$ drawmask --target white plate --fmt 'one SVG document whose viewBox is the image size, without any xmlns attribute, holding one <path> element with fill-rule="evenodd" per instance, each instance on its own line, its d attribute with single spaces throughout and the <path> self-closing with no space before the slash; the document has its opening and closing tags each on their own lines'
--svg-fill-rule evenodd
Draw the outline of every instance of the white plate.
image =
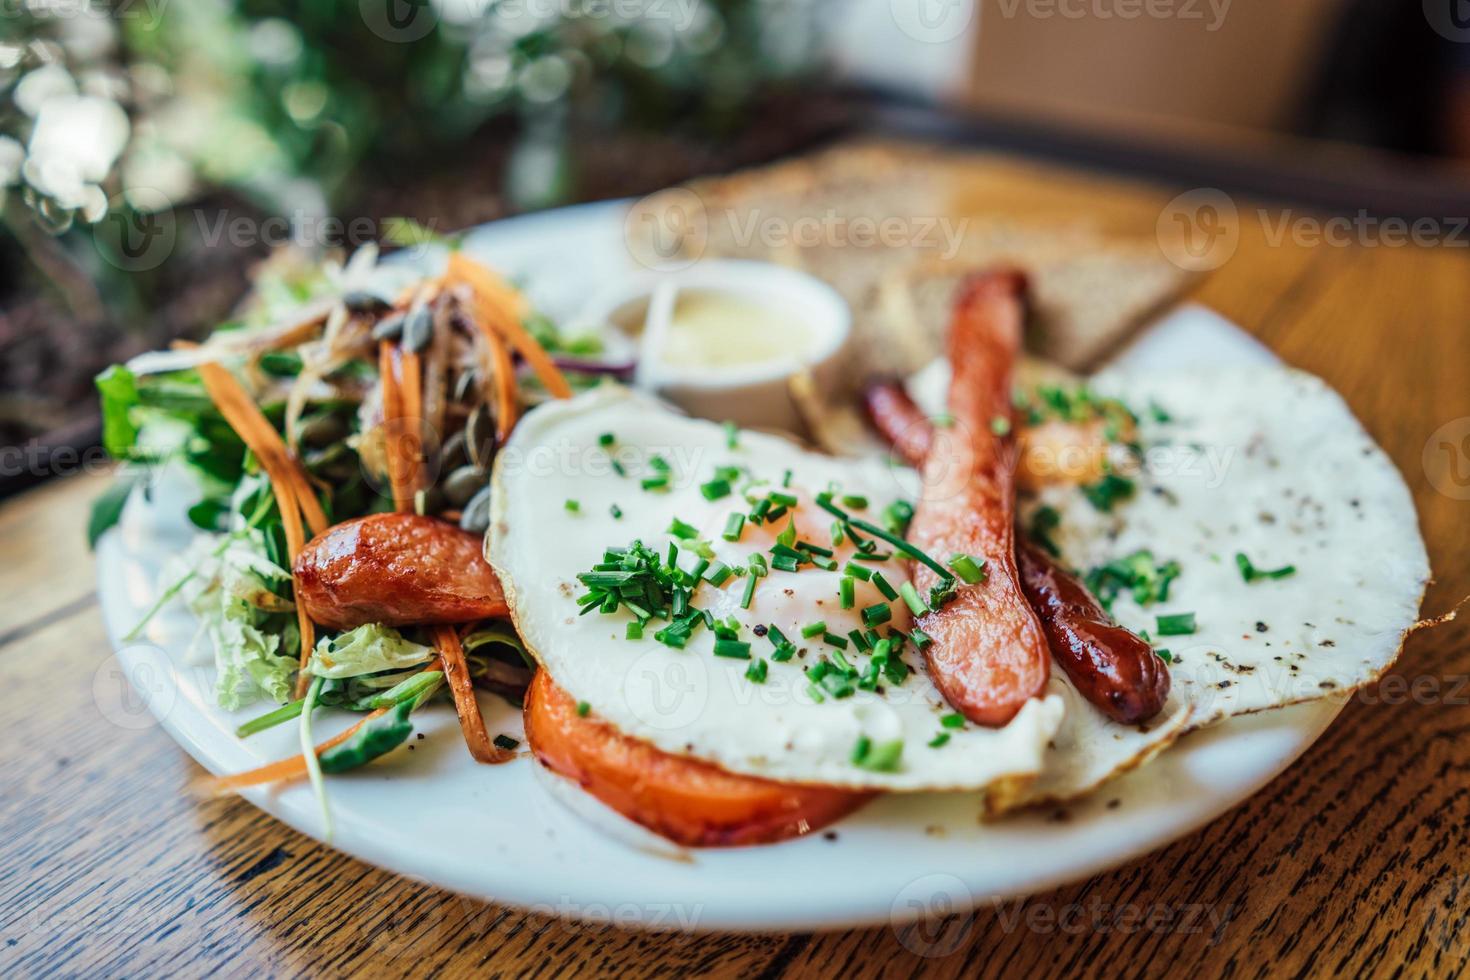
<svg viewBox="0 0 1470 980">
<path fill-rule="evenodd" d="M 1188 834 L 1253 794 L 1300 756 L 1333 720 L 1340 705 L 1321 702 L 1234 720 L 1186 738 L 1158 760 L 1066 810 L 1028 813 L 981 826 L 978 799 L 965 794 L 883 798 L 836 825 L 836 840 L 820 834 L 770 847 L 701 851 L 681 859 L 637 849 L 600 832 L 552 798 L 526 756 L 500 768 L 475 765 L 464 750 L 451 707 L 435 707 L 415 716 L 424 739 L 360 772 L 329 779 L 336 848 L 382 867 L 462 893 L 584 920 L 670 928 L 790 931 L 903 923 L 1056 887 L 1118 865 Z M 101 603 L 120 666 L 157 720 L 194 758 L 214 773 L 236 772 L 297 752 L 295 725 L 240 740 L 231 731 L 260 707 L 232 714 L 213 706 L 212 669 L 188 666 L 183 657 L 194 628 L 187 613 L 173 609 L 150 624 L 145 643 L 126 646 L 119 641 L 156 597 L 162 562 L 187 542 L 188 485 L 167 474 L 148 503 L 135 495 L 120 528 L 106 535 L 98 550 Z M 603 203 L 487 225 L 469 238 L 469 250 L 527 283 L 538 303 L 564 317 L 605 278 L 631 271 L 622 240 L 622 206 Z M 1121 359 L 1142 366 L 1270 362 L 1272 356 L 1237 328 L 1203 308 L 1185 307 L 1154 326 Z M 256 805 L 313 838 L 324 838 L 322 816 L 307 786 L 247 791 Z M 483 697 L 490 730 L 520 736 L 519 714 L 499 699 Z M 322 736 L 346 726 L 347 718 L 322 717 Z M 550 269 L 553 279 L 535 279 L 534 271 Z"/>
</svg>

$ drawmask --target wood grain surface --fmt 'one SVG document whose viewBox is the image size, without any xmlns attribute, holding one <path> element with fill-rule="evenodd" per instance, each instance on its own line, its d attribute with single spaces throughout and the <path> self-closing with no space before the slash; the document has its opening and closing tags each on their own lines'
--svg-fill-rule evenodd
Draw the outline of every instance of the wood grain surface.
<svg viewBox="0 0 1470 980">
<path fill-rule="evenodd" d="M 91 474 L 56 481 L 0 507 L 0 700 L 6 722 L 0 748 L 0 976 L 410 975 L 846 976 L 1247 976 L 1375 975 L 1453 977 L 1470 969 L 1470 619 L 1414 635 L 1389 680 L 1354 699 L 1319 743 L 1266 790 L 1194 835 L 1107 874 L 1030 899 L 919 927 L 791 936 L 658 935 L 562 921 L 468 900 L 376 870 L 298 835 L 236 798 L 200 802 L 185 791 L 200 769 L 160 730 L 129 713 L 98 612 L 91 564 L 82 539 L 87 505 L 105 479 Z M 1470 489 L 1438 454 L 1470 468 L 1470 322 L 1470 248 L 1387 246 L 1362 233 L 1345 245 L 1274 233 L 1283 211 L 1237 201 L 1238 246 L 1193 295 L 1249 329 L 1290 363 L 1319 374 L 1342 393 L 1412 485 L 1436 575 L 1425 613 L 1443 612 L 1470 590 Z M 1181 187 L 1142 186 L 1006 158 L 977 158 L 965 179 L 964 211 L 1029 219 L 1089 220 L 1102 230 L 1151 237 Z"/>
</svg>

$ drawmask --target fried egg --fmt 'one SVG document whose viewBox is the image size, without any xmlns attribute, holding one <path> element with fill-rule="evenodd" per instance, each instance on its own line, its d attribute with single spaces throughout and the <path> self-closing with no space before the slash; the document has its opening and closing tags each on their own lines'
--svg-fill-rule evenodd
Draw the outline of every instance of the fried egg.
<svg viewBox="0 0 1470 980">
<path fill-rule="evenodd" d="M 1149 639 L 1170 663 L 1173 690 L 1165 710 L 1138 729 L 1115 724 L 1079 697 L 1061 669 L 1054 670 L 1050 690 L 1067 702 L 1066 720 L 1054 741 L 1043 773 L 1016 802 L 1069 800 L 1152 757 L 1183 733 L 1235 716 L 1308 701 L 1346 697 L 1388 671 L 1416 620 L 1430 571 L 1410 492 L 1385 452 L 1375 444 L 1341 398 L 1317 377 L 1287 368 L 1256 367 L 1207 372 L 1105 372 L 1089 382 L 1094 394 L 1122 399 L 1140 416 L 1134 465 L 1121 471 L 1132 487 L 1106 500 L 1078 486 L 1054 485 L 1020 504 L 1020 524 L 1028 528 L 1042 512 L 1062 564 L 1093 577 L 1094 590 L 1114 591 L 1110 611 L 1121 624 Z M 1166 589 L 1133 590 L 1097 571 L 1146 553 L 1153 568 L 1171 565 L 1178 571 Z M 943 405 L 948 371 L 929 368 L 910 382 L 910 392 L 928 412 Z"/>
<path fill-rule="evenodd" d="M 1041 771 L 1049 742 L 1063 721 L 1062 697 L 1033 699 L 1004 729 L 979 728 L 960 719 L 931 682 L 913 641 L 902 644 L 902 669 L 884 673 L 866 686 L 819 680 L 824 670 L 869 676 L 873 636 L 891 641 L 913 627 L 903 598 L 888 599 L 908 582 L 907 562 L 899 556 L 862 562 L 852 537 L 833 534 L 834 518 L 816 499 L 828 491 L 851 513 L 880 525 L 890 504 L 916 499 L 916 476 L 883 460 L 842 460 L 806 451 L 787 439 L 680 416 L 654 400 L 614 385 L 566 401 L 547 403 L 523 417 L 497 458 L 487 557 L 501 578 L 515 624 L 528 649 L 564 690 L 618 730 L 672 754 L 701 759 L 731 772 L 788 782 L 885 791 L 987 790 L 993 805 L 1006 805 Z M 655 617 L 642 626 L 627 606 L 584 605 L 590 587 L 579 578 L 634 541 L 687 573 L 705 564 L 689 603 L 709 615 L 679 647 L 657 638 L 667 622 Z M 790 572 L 775 564 L 783 542 L 813 558 Z M 749 570 L 754 555 L 770 569 L 767 574 L 720 575 L 719 568 Z M 777 520 L 750 517 L 769 497 Z M 780 659 L 780 636 L 794 649 Z M 894 548 L 876 540 L 878 554 L 892 554 Z"/>
</svg>

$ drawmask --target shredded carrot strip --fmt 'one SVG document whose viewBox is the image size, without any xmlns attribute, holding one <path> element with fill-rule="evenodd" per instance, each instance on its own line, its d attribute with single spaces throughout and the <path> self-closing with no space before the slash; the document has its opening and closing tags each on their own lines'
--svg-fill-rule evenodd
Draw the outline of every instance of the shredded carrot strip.
<svg viewBox="0 0 1470 980">
<path fill-rule="evenodd" d="M 485 327 L 482 332 L 491 352 L 494 375 L 493 381 L 496 395 L 496 421 L 497 439 L 501 444 L 508 438 L 518 419 L 517 387 L 510 352 L 499 332 Z"/>
<path fill-rule="evenodd" d="M 268 475 L 281 517 L 286 537 L 288 557 L 293 564 L 307 541 L 301 518 L 304 512 L 315 534 L 327 528 L 325 515 L 301 468 L 289 454 L 278 433 L 229 371 L 217 363 L 199 365 L 199 373 L 212 400 L 231 426 L 256 456 Z M 300 638 L 300 664 L 304 671 L 297 677 L 297 697 L 303 695 L 307 681 L 304 669 L 315 641 L 314 626 L 302 602 L 297 601 L 296 608 Z"/>
<path fill-rule="evenodd" d="M 521 320 L 526 311 L 525 298 L 490 270 L 470 259 L 460 252 L 450 254 L 446 280 L 468 284 L 476 300 L 477 313 L 483 329 L 495 331 L 524 358 L 551 394 L 558 398 L 571 398 L 571 388 L 548 353 L 522 325 Z"/>
<path fill-rule="evenodd" d="M 414 505 L 414 495 L 423 486 L 422 473 L 423 469 L 422 436 L 422 391 L 423 371 L 420 357 L 417 353 L 400 350 L 400 363 L 402 374 L 400 385 L 400 396 L 405 426 L 413 426 L 413 431 L 400 432 L 401 446 L 409 456 L 405 459 L 404 480 L 410 511 Z"/>
<path fill-rule="evenodd" d="M 382 394 L 383 426 L 386 457 L 395 510 L 399 512 L 405 512 L 412 509 L 412 494 L 408 489 L 407 476 L 404 465 L 406 461 L 401 442 L 400 428 L 402 424 L 403 410 L 402 398 L 393 346 L 389 341 L 381 341 L 379 347 L 379 363 Z"/>
<path fill-rule="evenodd" d="M 495 746 L 488 735 L 480 710 L 459 636 L 452 626 L 441 625 L 434 628 L 435 641 L 444 665 L 445 676 L 452 693 L 464 737 L 472 757 L 477 761 L 488 764 L 500 764 L 514 759 L 514 753 Z"/>
<path fill-rule="evenodd" d="M 212 400 L 226 420 L 259 460 L 274 486 L 290 487 L 314 534 L 319 534 L 329 526 L 326 516 L 302 469 L 289 452 L 279 434 L 230 372 L 218 363 L 199 364 L 198 371 Z"/>
<path fill-rule="evenodd" d="M 304 778 L 307 774 L 305 755 L 299 754 L 246 772 L 203 779 L 197 785 L 199 790 L 207 794 L 216 794 L 267 783 Z M 369 721 L 387 712 L 388 708 L 381 708 L 373 711 L 341 733 L 315 746 L 315 754 L 319 757 L 326 751 L 346 741 Z"/>
</svg>

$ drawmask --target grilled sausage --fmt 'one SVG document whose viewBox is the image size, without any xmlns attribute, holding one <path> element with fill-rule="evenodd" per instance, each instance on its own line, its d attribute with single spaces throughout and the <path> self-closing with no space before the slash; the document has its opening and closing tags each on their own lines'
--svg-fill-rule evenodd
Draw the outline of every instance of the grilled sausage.
<svg viewBox="0 0 1470 980">
<path fill-rule="evenodd" d="M 433 518 L 403 513 L 373 515 L 335 525 L 306 544 L 293 565 L 296 593 L 314 622 L 339 631 L 374 622 L 394 626 L 458 623 L 508 615 L 508 609 L 500 583 L 482 554 L 482 537 Z"/>
<path fill-rule="evenodd" d="M 1170 673 L 1144 640 L 1114 623 L 1083 585 L 1028 542 L 1020 541 L 1015 549 L 1023 589 L 1045 632 L 1052 655 L 1086 699 L 1111 718 L 1125 724 L 1141 723 L 1156 714 L 1166 701 L 1171 682 Z M 899 385 L 886 381 L 869 387 L 865 397 L 868 414 L 875 427 L 909 463 L 921 467 L 934 435 L 927 418 Z"/>
<path fill-rule="evenodd" d="M 933 641 L 923 649 L 930 675 L 949 703 L 976 725 L 1003 726 L 1046 687 L 1050 668 L 1046 637 L 1020 586 L 1014 555 L 1015 443 L 1010 426 L 999 429 L 991 421 L 1011 417 L 1012 371 L 1021 343 L 1024 279 L 1017 273 L 999 272 L 974 276 L 963 286 L 953 314 L 949 345 L 954 374 L 949 393 L 949 409 L 955 424 L 942 440 L 936 436 L 923 466 L 926 492 L 918 504 L 908 537 L 915 546 L 931 555 L 967 554 L 987 561 L 988 579 L 976 584 L 959 583 L 951 601 L 919 617 L 918 624 Z M 937 572 L 920 563 L 915 567 L 914 584 L 921 592 L 939 582 Z"/>
<path fill-rule="evenodd" d="M 1024 540 L 1018 543 L 1017 558 L 1026 595 L 1041 620 L 1052 654 L 1082 695 L 1102 712 L 1121 724 L 1140 724 L 1158 713 L 1167 699 L 1171 684 L 1170 672 L 1148 642 L 1113 622 L 1083 585 L 1032 544 Z"/>
</svg>

